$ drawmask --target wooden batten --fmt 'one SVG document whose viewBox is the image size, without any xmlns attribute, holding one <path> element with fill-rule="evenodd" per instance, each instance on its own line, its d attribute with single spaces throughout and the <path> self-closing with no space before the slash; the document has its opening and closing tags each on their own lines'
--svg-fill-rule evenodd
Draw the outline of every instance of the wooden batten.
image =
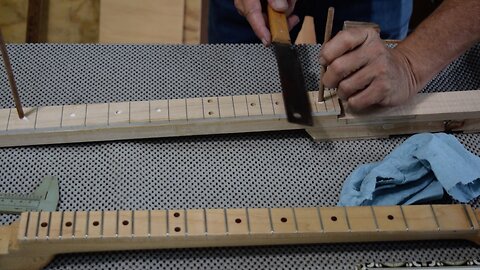
<svg viewBox="0 0 480 270">
<path fill-rule="evenodd" d="M 38 212 L 23 213 L 19 221 L 10 226 L 0 227 L 0 269 L 32 269 L 40 267 L 55 255 L 65 253 L 90 252 L 123 250 L 179 248 L 236 246 L 273 245 L 319 243 L 392 241 L 450 239 L 463 239 L 477 242 L 480 229 L 477 212 L 467 205 L 417 205 L 412 206 L 338 207 L 278 208 L 204 209 L 190 209 L 122 211 Z"/>
<path fill-rule="evenodd" d="M 0 109 L 0 147 L 116 140 L 162 137 L 234 133 L 302 129 L 306 127 L 287 122 L 281 93 L 268 94 L 143 101 L 95 104 L 86 104 L 24 108 L 26 115 L 25 119 L 19 119 L 15 109 Z M 348 138 L 364 138 L 424 132 L 454 131 L 475 132 L 480 131 L 480 94 L 479 90 L 423 94 L 419 94 L 406 105 L 392 108 L 379 109 L 361 114 L 352 113 L 336 98 L 334 90 L 326 90 L 326 102 L 316 102 L 318 92 L 309 92 L 315 125 L 311 128 L 307 128 L 307 132 L 316 140 L 326 140 Z"/>
</svg>

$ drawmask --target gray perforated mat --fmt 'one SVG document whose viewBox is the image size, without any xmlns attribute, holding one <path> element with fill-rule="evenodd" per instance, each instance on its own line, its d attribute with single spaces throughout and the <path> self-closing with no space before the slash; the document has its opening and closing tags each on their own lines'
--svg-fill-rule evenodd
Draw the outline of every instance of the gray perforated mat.
<svg viewBox="0 0 480 270">
<path fill-rule="evenodd" d="M 389 139 L 314 143 L 303 131 L 192 137 L 13 148 L 0 149 L 0 192 L 30 193 L 44 175 L 55 175 L 60 178 L 61 198 L 59 210 L 93 210 L 187 208 L 262 207 L 336 205 L 342 182 L 358 164 L 380 160 L 407 137 L 397 137 Z M 280 92 L 280 83 L 272 50 L 255 45 L 149 46 L 119 45 L 9 45 L 9 49 L 24 105 L 31 106 L 225 95 L 248 93 Z M 425 242 L 318 245 L 240 248 L 223 248 L 102 253 L 58 256 L 47 269 L 170 269 L 181 268 L 198 269 L 252 268 L 299 269 L 351 269 L 356 263 L 368 261 L 400 261 L 446 259 L 480 258 L 480 250 L 472 244 L 462 241 L 433 241 Z M 449 67 L 426 87 L 426 91 L 480 89 L 480 46 L 476 46 Z M 300 48 L 309 89 L 316 89 L 318 69 L 316 58 L 319 46 L 306 46 Z M 0 68 L 0 107 L 11 107 L 12 103 L 4 70 Z M 456 135 L 470 151 L 480 156 L 480 135 Z M 5 215 L 0 217 L 1 224 L 9 224 L 17 216 Z"/>
</svg>

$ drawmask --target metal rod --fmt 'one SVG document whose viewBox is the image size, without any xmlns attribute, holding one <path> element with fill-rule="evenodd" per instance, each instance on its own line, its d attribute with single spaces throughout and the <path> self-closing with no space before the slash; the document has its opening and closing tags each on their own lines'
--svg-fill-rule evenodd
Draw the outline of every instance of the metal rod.
<svg viewBox="0 0 480 270">
<path fill-rule="evenodd" d="M 0 30 L 0 49 L 3 59 L 9 82 L 11 88 L 14 101 L 18 114 L 19 118 L 22 119 L 24 118 L 24 114 L 23 109 L 15 81 L 13 72 L 8 55 L 7 49 L 4 40 L 1 29 Z"/>
<path fill-rule="evenodd" d="M 330 40 L 332 33 L 334 14 L 334 9 L 335 8 L 331 7 L 328 10 L 328 12 L 325 30 L 324 41 L 322 45 L 322 47 Z M 322 102 L 325 100 L 324 96 L 324 92 L 325 88 L 323 83 L 322 80 L 323 76 L 326 71 L 326 66 L 321 65 L 320 68 L 319 92 L 318 98 L 318 102 Z"/>
</svg>

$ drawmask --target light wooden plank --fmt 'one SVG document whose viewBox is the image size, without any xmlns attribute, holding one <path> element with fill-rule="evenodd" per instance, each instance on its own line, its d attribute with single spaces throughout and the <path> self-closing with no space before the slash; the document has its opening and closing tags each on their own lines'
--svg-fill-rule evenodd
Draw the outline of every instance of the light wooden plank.
<svg viewBox="0 0 480 270">
<path fill-rule="evenodd" d="M 296 233 L 297 231 L 297 221 L 294 216 L 292 208 L 273 208 L 270 210 L 271 214 L 273 230 L 275 234 Z"/>
<path fill-rule="evenodd" d="M 202 98 L 189 98 L 191 99 L 186 99 L 187 119 L 190 120 L 195 120 L 204 119 L 204 113 L 203 102 Z"/>
<path fill-rule="evenodd" d="M 50 220 L 50 212 L 40 212 L 40 216 L 38 224 L 38 228 L 37 235 L 38 239 L 47 239 L 49 238 Z"/>
<path fill-rule="evenodd" d="M 377 206 L 372 209 L 374 209 L 375 215 L 379 229 L 379 230 L 384 231 L 404 231 L 407 229 L 405 220 L 400 206 Z"/>
<path fill-rule="evenodd" d="M 62 212 L 63 218 L 62 223 L 61 234 L 62 239 L 68 239 L 73 237 L 74 235 L 74 230 L 76 222 L 75 213 L 76 212 L 68 211 L 64 211 L 66 212 Z"/>
<path fill-rule="evenodd" d="M 430 205 L 419 205 L 415 207 L 402 207 L 404 216 L 408 227 L 409 231 L 433 231 L 439 228 L 437 224 L 436 225 L 434 214 Z"/>
<path fill-rule="evenodd" d="M 169 100 L 169 120 L 172 121 L 187 120 L 186 100 L 184 99 L 175 99 L 173 100 Z"/>
<path fill-rule="evenodd" d="M 7 130 L 7 126 L 9 119 L 11 109 L 0 109 L 0 133 L 1 131 L 5 131 Z"/>
<path fill-rule="evenodd" d="M 103 214 L 103 232 L 102 236 L 105 238 L 116 238 L 118 234 L 117 219 L 118 221 L 118 212 L 116 211 L 105 211 Z"/>
<path fill-rule="evenodd" d="M 218 98 L 220 114 L 221 119 L 222 118 L 231 118 L 235 117 L 235 114 L 233 102 L 233 97 L 229 96 L 222 96 Z"/>
<path fill-rule="evenodd" d="M 40 107 L 38 108 L 36 124 L 35 127 L 36 129 L 49 128 L 51 129 L 60 128 L 61 124 L 63 110 L 63 106 L 53 106 L 49 107 Z"/>
<path fill-rule="evenodd" d="M 318 99 L 318 91 L 309 91 L 308 94 L 309 99 L 311 108 L 313 113 L 319 112 L 319 107 L 321 108 L 322 107 L 321 105 L 323 104 L 319 104 Z M 319 105 L 321 106 L 317 106 L 318 105 Z"/>
<path fill-rule="evenodd" d="M 50 223 L 49 234 L 49 238 L 54 240 L 55 239 L 60 239 L 62 223 L 62 212 L 55 211 L 57 212 L 51 212 Z"/>
<path fill-rule="evenodd" d="M 131 237 L 133 234 L 133 228 L 132 211 L 128 211 L 122 210 L 118 212 L 119 217 L 118 218 L 118 236 L 121 237 Z"/>
<path fill-rule="evenodd" d="M 103 237 L 103 232 L 104 224 L 102 224 L 103 220 L 102 215 L 103 217 L 103 212 L 99 211 L 92 211 L 88 212 L 88 237 L 91 238 L 99 238 Z"/>
<path fill-rule="evenodd" d="M 130 103 L 128 102 L 122 102 L 118 103 L 109 103 L 109 117 L 108 121 L 109 125 L 129 124 L 130 120 Z"/>
<path fill-rule="evenodd" d="M 150 115 L 151 111 L 150 106 L 150 102 L 148 101 L 133 101 L 135 102 L 130 102 L 130 123 L 134 124 L 135 123 L 142 124 L 151 122 L 150 121 Z"/>
<path fill-rule="evenodd" d="M 320 219 L 318 210 L 315 208 L 312 207 L 308 208 L 295 208 L 295 214 L 297 222 L 298 232 L 301 233 L 317 233 L 323 231 L 323 227 Z"/>
<path fill-rule="evenodd" d="M 87 104 L 86 121 L 86 125 L 87 127 L 94 126 L 108 126 L 109 106 L 106 102 L 102 104 Z"/>
<path fill-rule="evenodd" d="M 16 111 L 12 110 L 9 117 L 8 125 L 7 129 L 8 131 L 29 130 L 33 130 L 35 127 L 37 112 L 37 108 L 23 108 L 25 114 L 24 118 L 20 119 Z"/>
<path fill-rule="evenodd" d="M 273 231 L 272 224 L 270 219 L 269 210 L 265 208 L 249 208 L 248 211 L 248 220 L 251 234 L 271 234 Z"/>
<path fill-rule="evenodd" d="M 208 98 L 203 98 L 203 104 L 204 110 L 203 114 L 206 119 L 216 119 L 220 118 L 220 109 L 218 99 L 218 97 L 206 97 Z"/>
<path fill-rule="evenodd" d="M 159 237 L 166 236 L 167 232 L 167 222 L 166 211 L 164 210 L 154 210 L 150 211 L 150 235 L 153 237 Z"/>
<path fill-rule="evenodd" d="M 184 236 L 187 232 L 185 216 L 185 210 L 175 209 L 173 210 L 169 210 L 168 213 L 168 234 L 171 236 Z"/>
<path fill-rule="evenodd" d="M 325 207 L 320 209 L 320 214 L 324 229 L 324 232 L 347 232 L 350 230 L 346 215 L 345 214 L 345 209 L 341 207 Z"/>
<path fill-rule="evenodd" d="M 159 122 L 169 121 L 169 105 L 167 100 L 154 100 L 150 101 L 150 120 L 152 123 Z"/>
<path fill-rule="evenodd" d="M 266 116 L 269 115 L 274 115 L 273 104 L 271 94 L 261 94 L 259 95 L 261 110 L 262 108 L 262 115 Z"/>
<path fill-rule="evenodd" d="M 248 116 L 248 112 L 246 96 L 233 96 L 233 106 L 235 114 L 235 117 L 243 117 Z"/>
<path fill-rule="evenodd" d="M 81 127 L 85 126 L 86 116 L 86 104 L 79 104 L 77 105 L 64 105 L 63 108 L 62 122 L 61 125 L 63 128 L 70 127 Z"/>
<path fill-rule="evenodd" d="M 181 44 L 183 40 L 184 14 L 185 0 L 142 0 L 141 5 L 134 1 L 126 0 L 101 0 L 101 5 L 100 12 L 99 43 L 133 43 L 137 44 L 142 43 L 162 43 Z"/>
<path fill-rule="evenodd" d="M 39 213 L 37 212 L 31 212 L 29 216 L 28 224 L 27 228 L 26 239 L 35 240 L 37 237 L 37 231 L 39 224 Z"/>
<path fill-rule="evenodd" d="M 369 207 L 347 207 L 346 210 L 350 225 L 351 232 L 372 232 L 378 230 L 377 225 L 376 219 L 374 215 L 373 209 Z"/>
<path fill-rule="evenodd" d="M 246 209 L 227 209 L 227 223 L 230 236 L 231 235 L 246 235 L 250 234 L 247 216 L 246 212 L 247 213 Z"/>
<path fill-rule="evenodd" d="M 73 234 L 75 238 L 80 239 L 85 239 L 87 235 L 87 213 L 82 211 L 78 212 L 75 212 L 75 217 L 73 223 Z"/>
<path fill-rule="evenodd" d="M 286 114 L 285 108 L 284 105 L 283 97 L 281 93 L 273 93 L 272 96 L 273 107 L 275 115 L 280 116 L 285 116 Z"/>
<path fill-rule="evenodd" d="M 149 211 L 143 210 L 136 210 L 138 211 L 134 211 L 134 236 L 137 237 L 149 237 L 149 226 L 150 228 L 149 219 Z"/>
<path fill-rule="evenodd" d="M 210 236 L 220 235 L 224 235 L 227 234 L 227 225 L 226 221 L 225 210 L 223 209 L 206 209 L 207 234 Z"/>
<path fill-rule="evenodd" d="M 187 222 L 187 228 L 188 236 L 198 236 L 205 235 L 206 233 L 204 216 L 205 216 L 204 210 L 202 209 L 193 209 L 191 210 L 187 210 L 186 216 Z"/>
<path fill-rule="evenodd" d="M 247 108 L 249 117 L 250 116 L 259 116 L 263 115 L 259 97 L 258 95 L 246 95 Z"/>
<path fill-rule="evenodd" d="M 463 206 L 461 205 L 432 205 L 433 211 L 440 230 L 444 231 L 464 229 L 462 230 L 470 230 L 472 225 Z"/>
</svg>

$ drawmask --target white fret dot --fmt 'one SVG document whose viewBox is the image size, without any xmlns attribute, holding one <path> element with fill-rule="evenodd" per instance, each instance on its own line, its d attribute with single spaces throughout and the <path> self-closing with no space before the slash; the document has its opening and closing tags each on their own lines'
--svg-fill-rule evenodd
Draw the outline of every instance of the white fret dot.
<svg viewBox="0 0 480 270">
<path fill-rule="evenodd" d="M 114 114 L 118 115 L 122 113 L 122 111 L 120 110 L 118 110 L 114 112 L 116 113 Z"/>
<path fill-rule="evenodd" d="M 162 109 L 158 108 L 154 111 L 156 111 L 158 113 L 162 112 Z"/>
<path fill-rule="evenodd" d="M 72 113 L 68 116 L 71 118 L 75 118 L 76 116 L 76 114 L 74 113 Z"/>
</svg>

